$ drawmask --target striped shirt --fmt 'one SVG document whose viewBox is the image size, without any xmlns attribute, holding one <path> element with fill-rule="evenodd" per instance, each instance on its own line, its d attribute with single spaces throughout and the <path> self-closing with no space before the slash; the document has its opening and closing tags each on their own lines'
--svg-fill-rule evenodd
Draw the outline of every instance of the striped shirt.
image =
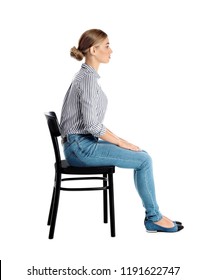
<svg viewBox="0 0 205 280">
<path fill-rule="evenodd" d="M 102 136 L 105 132 L 107 128 L 102 124 L 107 106 L 107 98 L 103 91 L 98 83 L 98 80 L 100 77 L 96 70 L 90 66 L 84 63 L 81 67 L 80 71 L 76 75 L 71 84 L 65 96 L 62 108 L 60 124 L 62 137 L 64 137 L 70 134 L 91 134 L 97 137 Z"/>
</svg>

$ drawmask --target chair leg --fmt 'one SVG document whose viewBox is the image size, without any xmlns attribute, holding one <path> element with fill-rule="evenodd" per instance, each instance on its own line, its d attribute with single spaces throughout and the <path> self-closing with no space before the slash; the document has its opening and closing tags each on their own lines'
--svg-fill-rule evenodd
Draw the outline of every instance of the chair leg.
<svg viewBox="0 0 205 280">
<path fill-rule="evenodd" d="M 49 225 L 51 225 L 51 220 L 52 216 L 53 208 L 55 197 L 55 185 L 53 188 L 52 200 L 51 201 L 49 213 L 47 225 L 51 226 Z"/>
<path fill-rule="evenodd" d="M 110 212 L 110 219 L 111 233 L 111 237 L 115 237 L 115 220 L 114 203 L 114 197 L 113 180 L 113 174 L 108 174 L 109 182 L 109 196 Z"/>
<path fill-rule="evenodd" d="M 108 223 L 108 218 L 107 203 L 107 189 L 105 190 L 103 190 L 103 211 L 104 219 L 104 223 Z M 103 187 L 106 187 L 107 185 L 107 180 L 105 180 L 103 182 Z M 103 174 L 103 178 L 104 177 L 107 179 L 107 174 Z"/>
<path fill-rule="evenodd" d="M 53 239 L 54 235 L 56 221 L 58 209 L 60 194 L 61 178 L 61 174 L 56 174 L 56 181 L 55 194 L 53 204 L 51 218 L 50 224 L 49 239 Z"/>
<path fill-rule="evenodd" d="M 50 207 L 49 214 L 47 224 L 48 225 L 50 226 L 51 222 L 52 214 L 53 210 L 53 206 L 55 197 L 55 193 L 56 183 L 56 179 L 57 175 L 55 171 L 55 175 L 54 184 L 53 191 Z"/>
</svg>

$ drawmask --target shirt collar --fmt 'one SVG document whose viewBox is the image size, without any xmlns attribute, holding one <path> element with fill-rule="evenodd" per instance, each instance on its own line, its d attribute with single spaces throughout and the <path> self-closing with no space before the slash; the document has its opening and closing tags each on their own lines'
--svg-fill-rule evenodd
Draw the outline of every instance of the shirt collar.
<svg viewBox="0 0 205 280">
<path fill-rule="evenodd" d="M 82 66 L 83 70 L 84 69 L 88 72 L 94 74 L 97 78 L 101 78 L 100 77 L 98 73 L 94 68 L 89 65 L 85 63 L 83 63 Z"/>
</svg>

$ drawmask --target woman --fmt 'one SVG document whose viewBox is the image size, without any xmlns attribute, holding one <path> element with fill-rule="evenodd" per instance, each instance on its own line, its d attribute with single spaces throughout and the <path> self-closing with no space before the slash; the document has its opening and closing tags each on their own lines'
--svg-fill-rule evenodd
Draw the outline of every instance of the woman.
<svg viewBox="0 0 205 280">
<path fill-rule="evenodd" d="M 156 200 L 154 183 L 152 169 L 152 162 L 150 156 L 144 151 L 137 146 L 117 136 L 102 124 L 105 113 L 107 104 L 107 98 L 98 83 L 99 76 L 98 69 L 101 63 L 108 63 L 112 52 L 107 34 L 101 30 L 97 29 L 92 29 L 83 33 L 80 38 L 78 48 L 74 47 L 70 51 L 71 56 L 80 61 L 85 57 L 85 63 L 83 63 L 80 70 L 73 80 L 69 88 L 65 97 L 62 109 L 60 124 L 64 141 L 64 153 L 67 160 L 72 166 L 94 166 L 111 165 L 123 168 L 130 168 L 134 169 L 134 183 L 142 200 L 146 215 L 144 222 L 147 232 L 176 232 L 184 228 L 180 222 L 174 222 L 161 214 Z"/>
</svg>

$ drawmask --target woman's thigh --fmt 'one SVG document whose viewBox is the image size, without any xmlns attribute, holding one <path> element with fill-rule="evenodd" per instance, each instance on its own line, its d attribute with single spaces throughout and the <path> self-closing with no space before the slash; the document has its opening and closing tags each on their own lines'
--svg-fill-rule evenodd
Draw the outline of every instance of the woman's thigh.
<svg viewBox="0 0 205 280">
<path fill-rule="evenodd" d="M 104 166 L 111 165 L 124 168 L 140 169 L 142 164 L 151 157 L 144 151 L 133 151 L 122 148 L 118 146 L 102 140 L 88 141 L 79 137 L 80 141 L 75 141 L 75 149 L 73 146 L 72 152 L 72 156 L 67 160 L 72 164 L 76 166 Z"/>
<path fill-rule="evenodd" d="M 90 155 L 92 159 L 92 157 L 96 158 L 96 160 L 100 160 L 101 162 L 105 161 L 107 164 L 109 163 L 118 167 L 127 168 L 140 169 L 142 164 L 150 157 L 145 151 L 133 151 L 119 147 L 119 146 L 103 141 L 98 141 L 98 143 L 94 152 L 93 155 Z"/>
</svg>

